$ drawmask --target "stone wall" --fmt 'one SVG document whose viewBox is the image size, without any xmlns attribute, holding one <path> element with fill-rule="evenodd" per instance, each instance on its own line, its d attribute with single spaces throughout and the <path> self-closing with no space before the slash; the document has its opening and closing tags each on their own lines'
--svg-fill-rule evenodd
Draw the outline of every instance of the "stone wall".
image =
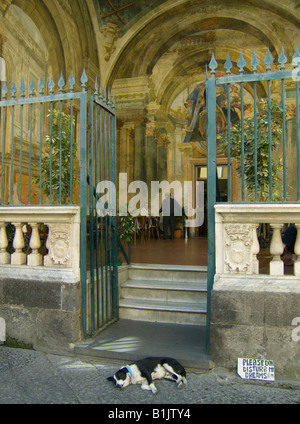
<svg viewBox="0 0 300 424">
<path fill-rule="evenodd" d="M 211 314 L 211 359 L 215 365 L 233 369 L 237 367 L 237 358 L 269 359 L 274 361 L 276 375 L 300 377 L 300 336 L 300 327 L 298 331 L 296 318 L 300 316 L 300 286 L 298 277 L 288 276 L 283 277 L 251 276 L 224 276 L 217 276 L 212 293 Z"/>
<path fill-rule="evenodd" d="M 0 280 L 0 316 L 5 319 L 7 336 L 15 339 L 19 342 L 30 344 L 35 348 L 40 350 L 65 351 L 72 349 L 72 344 L 79 341 L 81 336 L 81 295 L 80 282 L 74 283 L 65 283 L 61 281 L 54 281 L 50 282 L 22 279 L 11 279 L 7 278 Z"/>
<path fill-rule="evenodd" d="M 81 337 L 81 293 L 79 252 L 80 222 L 80 206 L 45 207 L 27 206 L 11 207 L 0 207 L 0 317 L 5 320 L 7 336 L 15 339 L 19 342 L 30 344 L 35 348 L 56 351 L 67 351 L 72 348 L 72 344 L 78 342 Z M 16 229 L 13 239 L 14 253 L 7 252 L 9 245 L 5 227 L 12 222 Z M 29 246 L 24 249 L 24 238 L 25 232 L 29 238 Z M 40 225 L 47 228 L 46 235 L 40 232 Z"/>
</svg>

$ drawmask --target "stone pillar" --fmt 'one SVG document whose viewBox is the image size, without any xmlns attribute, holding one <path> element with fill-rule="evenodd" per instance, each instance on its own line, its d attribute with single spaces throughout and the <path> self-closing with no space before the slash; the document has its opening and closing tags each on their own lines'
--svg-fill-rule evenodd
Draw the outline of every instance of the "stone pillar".
<svg viewBox="0 0 300 424">
<path fill-rule="evenodd" d="M 141 125 L 135 127 L 134 138 L 134 179 L 136 180 L 140 180 L 145 181 L 146 179 L 145 164 L 145 137 L 146 135 L 145 126 Z"/>
<path fill-rule="evenodd" d="M 168 180 L 168 149 L 166 146 L 162 145 L 157 145 L 157 159 L 158 157 L 157 166 L 157 180 L 159 181 Z"/>
<path fill-rule="evenodd" d="M 182 154 L 182 181 L 188 181 L 189 179 L 189 159 L 192 155 L 193 151 L 193 147 L 189 144 L 191 143 L 178 143 L 178 147 L 180 151 Z"/>
<path fill-rule="evenodd" d="M 130 174 L 130 168 L 132 169 L 130 177 L 128 174 L 128 182 L 135 180 L 140 180 L 145 181 L 146 177 L 145 168 L 145 147 L 146 135 L 145 124 L 147 117 L 147 107 L 149 100 L 149 78 L 145 76 L 144 77 L 128 78 L 122 78 L 114 81 L 113 90 L 115 95 L 116 107 L 116 112 L 118 119 L 123 121 L 124 126 L 119 133 L 120 136 L 126 138 L 126 147 L 124 144 L 118 154 L 122 155 L 124 152 L 126 157 L 129 161 L 126 165 L 125 171 L 121 165 L 126 163 L 124 158 L 120 158 L 120 169 Z M 133 158 L 131 163 L 129 158 Z"/>
<path fill-rule="evenodd" d="M 178 143 L 178 147 L 182 155 L 182 177 L 181 181 L 183 185 L 184 181 L 189 181 L 189 159 L 192 155 L 193 151 L 193 147 L 188 143 Z M 194 238 L 197 236 L 198 232 L 198 228 L 193 227 L 189 227 L 189 236 L 190 238 Z"/>
<path fill-rule="evenodd" d="M 157 169 L 158 163 L 157 146 L 157 142 L 153 136 L 147 136 L 146 138 L 145 149 L 145 162 L 146 184 L 147 182 L 149 188 L 151 185 L 151 181 L 156 181 L 157 179 Z"/>
</svg>

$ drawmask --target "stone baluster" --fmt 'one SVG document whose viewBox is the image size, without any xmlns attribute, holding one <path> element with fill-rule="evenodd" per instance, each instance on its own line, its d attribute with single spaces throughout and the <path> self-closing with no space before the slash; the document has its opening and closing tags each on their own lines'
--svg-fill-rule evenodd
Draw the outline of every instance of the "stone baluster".
<svg viewBox="0 0 300 424">
<path fill-rule="evenodd" d="M 7 223 L 1 222 L 0 225 L 0 263 L 1 265 L 10 263 L 10 255 L 7 251 L 8 244 L 8 240 L 6 230 Z"/>
<path fill-rule="evenodd" d="M 294 264 L 294 275 L 299 276 L 300 276 L 300 223 L 295 223 L 295 225 L 297 229 L 297 234 L 296 241 L 294 247 L 294 252 L 297 256 L 296 262 Z"/>
<path fill-rule="evenodd" d="M 39 232 L 39 224 L 37 223 L 30 223 L 32 230 L 30 241 L 29 245 L 32 250 L 32 253 L 28 255 L 27 260 L 27 264 L 30 266 L 41 266 L 43 260 L 42 256 L 38 251 L 38 250 L 41 246 L 41 242 Z"/>
<path fill-rule="evenodd" d="M 259 274 L 259 262 L 257 258 L 257 256 L 260 251 L 260 245 L 258 240 L 258 236 L 257 232 L 258 224 L 254 224 L 253 227 L 253 236 L 252 255 L 252 273 L 255 274 Z"/>
<path fill-rule="evenodd" d="M 13 246 L 15 248 L 15 252 L 11 255 L 11 264 L 14 265 L 21 265 L 26 264 L 26 255 L 23 251 L 23 249 L 25 245 L 23 233 L 22 228 L 23 223 L 12 223 L 15 227 L 15 233 L 14 237 Z"/>
<path fill-rule="evenodd" d="M 280 256 L 283 252 L 284 247 L 283 244 L 281 235 L 281 231 L 282 225 L 280 224 L 270 224 L 273 229 L 273 233 L 270 246 L 270 254 L 273 255 L 273 259 L 270 263 L 270 275 L 284 275 L 284 264 L 280 257 Z"/>
</svg>

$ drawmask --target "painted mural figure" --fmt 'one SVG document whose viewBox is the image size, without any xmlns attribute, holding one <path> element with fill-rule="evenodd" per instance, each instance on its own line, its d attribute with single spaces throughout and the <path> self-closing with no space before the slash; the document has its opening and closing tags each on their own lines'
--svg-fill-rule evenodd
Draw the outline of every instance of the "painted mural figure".
<svg viewBox="0 0 300 424">
<path fill-rule="evenodd" d="M 207 132 L 206 111 L 206 100 L 205 83 L 203 82 L 196 85 L 186 102 L 185 105 L 188 110 L 188 121 L 184 143 L 195 142 L 206 139 Z M 216 111 L 217 115 L 216 120 L 217 132 L 218 134 L 224 131 L 227 125 L 227 113 L 228 109 L 227 88 L 226 86 L 221 85 L 216 87 Z M 239 90 L 237 86 L 231 84 L 230 91 L 230 119 L 231 125 L 235 125 L 240 118 L 240 111 L 241 107 L 240 102 Z"/>
<path fill-rule="evenodd" d="M 187 100 L 185 105 L 188 109 L 188 125 L 186 131 L 186 135 L 184 140 L 184 144 L 185 143 L 191 142 L 194 138 L 198 138 L 200 136 L 199 127 L 199 117 L 205 106 L 205 83 L 199 83 L 192 92 Z"/>
</svg>

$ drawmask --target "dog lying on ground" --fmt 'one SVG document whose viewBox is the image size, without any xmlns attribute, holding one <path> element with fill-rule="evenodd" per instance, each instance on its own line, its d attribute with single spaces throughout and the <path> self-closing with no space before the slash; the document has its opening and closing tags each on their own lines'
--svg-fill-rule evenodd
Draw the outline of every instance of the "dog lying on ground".
<svg viewBox="0 0 300 424">
<path fill-rule="evenodd" d="M 186 372 L 183 366 L 178 361 L 173 358 L 148 357 L 137 361 L 120 369 L 112 376 L 106 379 L 115 383 L 116 387 L 120 388 L 124 388 L 131 384 L 141 384 L 141 389 L 146 390 L 151 390 L 154 395 L 158 392 L 152 380 L 162 379 L 166 379 L 177 383 L 179 389 L 182 385 L 182 383 L 187 384 L 186 376 Z"/>
</svg>

